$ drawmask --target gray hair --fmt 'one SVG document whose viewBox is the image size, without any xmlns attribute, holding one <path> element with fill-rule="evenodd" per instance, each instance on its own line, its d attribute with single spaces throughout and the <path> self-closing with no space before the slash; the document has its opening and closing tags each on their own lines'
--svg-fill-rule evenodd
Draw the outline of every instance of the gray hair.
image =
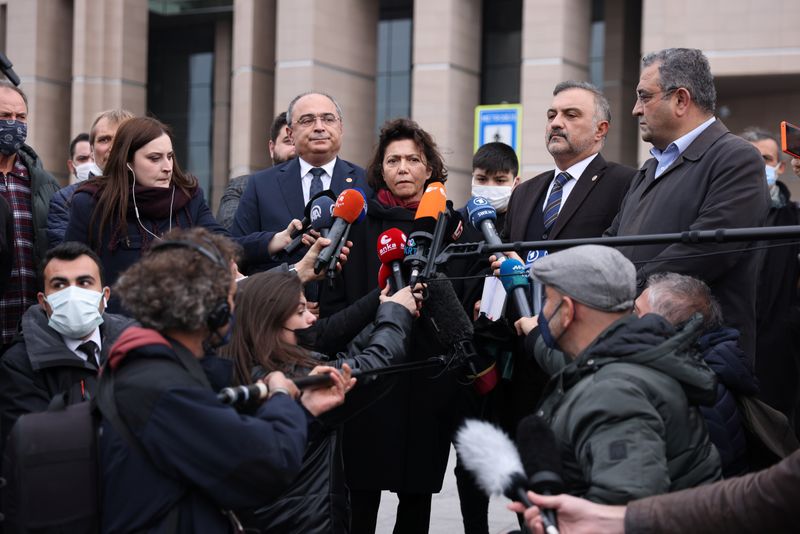
<svg viewBox="0 0 800 534">
<path fill-rule="evenodd" d="M 334 105 L 340 120 L 343 120 L 343 114 L 340 106 L 336 100 L 330 95 L 324 92 L 312 91 L 308 91 L 300 94 L 293 98 L 288 107 L 286 118 L 288 127 L 291 129 L 293 108 L 298 101 L 305 96 L 317 94 L 328 98 Z"/>
<path fill-rule="evenodd" d="M 589 92 L 594 96 L 595 106 L 594 121 L 595 125 L 599 122 L 603 120 L 611 123 L 611 115 L 609 102 L 602 92 L 594 85 L 585 81 L 567 80 L 556 85 L 553 91 L 553 97 L 562 92 L 569 89 L 581 89 Z"/>
<path fill-rule="evenodd" d="M 739 136 L 749 142 L 753 143 L 766 140 L 771 140 L 776 144 L 778 157 L 778 161 L 781 161 L 782 157 L 781 144 L 776 136 L 769 132 L 761 128 L 755 127 L 748 127 Z"/>
<path fill-rule="evenodd" d="M 96 136 L 96 127 L 100 120 L 104 119 L 113 124 L 119 126 L 126 121 L 136 117 L 135 114 L 125 109 L 118 108 L 116 109 L 105 110 L 97 115 L 90 128 L 89 140 L 90 146 L 94 147 Z"/>
<path fill-rule="evenodd" d="M 715 330 L 721 327 L 723 323 L 721 308 L 705 282 L 690 276 L 669 272 L 651 275 L 647 280 L 648 294 L 648 303 L 653 313 L 660 315 L 675 326 L 679 326 L 686 322 L 696 313 L 700 313 L 704 318 L 703 324 L 704 330 L 709 331 Z"/>
<path fill-rule="evenodd" d="M 19 94 L 23 101 L 27 111 L 29 106 L 27 97 L 25 93 L 18 87 L 11 82 L 6 80 L 0 80 L 0 88 L 3 88 L 11 90 Z"/>
<path fill-rule="evenodd" d="M 680 88 L 685 88 L 690 94 L 694 102 L 704 111 L 710 114 L 714 114 L 716 102 L 716 93 L 713 76 L 707 59 L 700 49 L 669 48 L 645 55 L 642 59 L 642 67 L 646 68 L 655 63 L 659 63 L 660 87 L 663 93 L 668 94 Z"/>
</svg>

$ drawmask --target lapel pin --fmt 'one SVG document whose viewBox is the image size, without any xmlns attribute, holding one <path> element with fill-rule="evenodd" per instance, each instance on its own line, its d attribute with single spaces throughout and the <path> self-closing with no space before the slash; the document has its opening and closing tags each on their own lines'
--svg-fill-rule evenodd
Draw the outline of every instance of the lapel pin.
<svg viewBox="0 0 800 534">
<path fill-rule="evenodd" d="M 353 178 L 352 177 L 348 177 L 344 180 L 348 183 L 349 183 L 353 182 Z"/>
<path fill-rule="evenodd" d="M 593 182 L 595 182 L 597 180 L 598 176 L 599 175 L 594 175 L 591 180 Z"/>
</svg>

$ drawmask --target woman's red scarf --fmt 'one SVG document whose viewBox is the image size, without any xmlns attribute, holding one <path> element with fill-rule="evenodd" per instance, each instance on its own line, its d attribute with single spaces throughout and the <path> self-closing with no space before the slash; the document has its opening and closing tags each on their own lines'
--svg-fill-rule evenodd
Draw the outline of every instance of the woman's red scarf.
<svg viewBox="0 0 800 534">
<path fill-rule="evenodd" d="M 377 192 L 377 199 L 380 204 L 386 207 L 392 208 L 393 207 L 399 207 L 414 211 L 416 211 L 420 202 L 419 200 L 413 200 L 407 201 L 396 197 L 389 189 L 383 188 Z"/>
</svg>

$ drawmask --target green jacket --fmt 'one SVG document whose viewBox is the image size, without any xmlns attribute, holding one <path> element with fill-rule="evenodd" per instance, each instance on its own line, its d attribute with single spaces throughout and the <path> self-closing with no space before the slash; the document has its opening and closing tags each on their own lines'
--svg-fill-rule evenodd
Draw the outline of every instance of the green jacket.
<svg viewBox="0 0 800 534">
<path fill-rule="evenodd" d="M 688 351 L 698 332 L 699 325 L 696 320 L 678 333 L 661 317 L 650 314 L 641 318 L 631 315 L 616 321 L 573 361 L 567 362 L 561 353 L 548 350 L 539 339 L 535 353 L 540 365 L 552 374 L 538 412 L 549 422 L 561 449 L 566 491 L 599 503 L 622 504 L 637 498 L 683 489 L 718 480 L 721 476 L 720 459 L 717 451 L 709 440 L 704 420 L 696 404 L 711 404 L 715 398 L 715 375 L 699 357 Z"/>
<path fill-rule="evenodd" d="M 47 218 L 51 196 L 60 188 L 57 181 L 45 170 L 39 157 L 31 147 L 24 144 L 17 153 L 24 166 L 28 169 L 31 185 L 31 202 L 34 239 L 34 253 L 35 267 L 39 267 L 48 249 Z"/>
</svg>

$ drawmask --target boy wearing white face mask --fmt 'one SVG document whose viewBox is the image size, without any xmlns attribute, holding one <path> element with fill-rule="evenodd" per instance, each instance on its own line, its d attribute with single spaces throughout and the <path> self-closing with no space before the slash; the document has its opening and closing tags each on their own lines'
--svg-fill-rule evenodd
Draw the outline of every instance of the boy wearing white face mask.
<svg viewBox="0 0 800 534">
<path fill-rule="evenodd" d="M 513 188 L 517 186 L 520 180 L 518 173 L 518 160 L 515 152 L 510 146 L 500 142 L 493 142 L 482 145 L 473 157 L 472 196 L 480 196 L 486 198 L 498 214 L 498 223 L 501 223 L 499 215 L 506 212 Z M 502 231 L 502 223 L 498 227 L 498 231 Z"/>
<path fill-rule="evenodd" d="M 31 306 L 23 315 L 21 333 L 0 361 L 0 438 L 3 446 L 15 422 L 21 415 L 45 410 L 53 397 L 63 393 L 70 404 L 90 399 L 95 393 L 97 371 L 105 359 L 107 351 L 126 327 L 135 323 L 126 317 L 103 313 L 111 289 L 103 286 L 100 261 L 96 254 L 83 243 L 66 242 L 48 251 L 43 266 L 43 291 L 37 294 L 39 304 Z"/>
</svg>

